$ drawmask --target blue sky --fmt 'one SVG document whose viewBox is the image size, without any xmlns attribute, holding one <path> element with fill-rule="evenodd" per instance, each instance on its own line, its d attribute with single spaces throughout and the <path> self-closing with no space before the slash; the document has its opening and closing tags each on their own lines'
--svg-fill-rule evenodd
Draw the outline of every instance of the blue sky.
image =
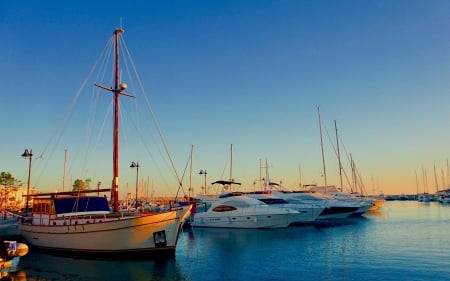
<svg viewBox="0 0 450 281">
<path fill-rule="evenodd" d="M 450 60 L 449 19 L 450 1 L 222 1 L 211 1 L 92 1 L 81 4 L 77 1 L 1 1 L 0 12 L 2 38 L 0 63 L 3 133 L 0 149 L 0 171 L 7 171 L 26 183 L 28 164 L 20 155 L 25 148 L 32 148 L 36 156 L 44 150 L 54 130 L 112 32 L 122 23 L 125 39 L 150 99 L 178 171 L 182 175 L 193 144 L 193 184 L 196 194 L 205 179 L 197 173 L 206 168 L 208 182 L 229 177 L 231 143 L 233 147 L 232 176 L 243 183 L 242 189 L 251 190 L 260 172 L 260 161 L 268 161 L 270 177 L 288 188 L 298 188 L 300 176 L 303 184 L 323 184 L 321 151 L 317 110 L 319 106 L 324 127 L 324 144 L 328 184 L 339 184 L 337 160 L 332 148 L 335 120 L 346 152 L 351 154 L 369 192 L 392 194 L 417 192 L 415 173 L 419 176 L 419 191 L 436 189 L 433 166 L 436 166 L 439 187 L 446 184 L 450 114 Z M 155 167 L 137 151 L 125 151 L 121 155 L 121 190 L 134 187 L 135 172 L 128 167 L 131 161 L 140 161 L 142 180 L 151 181 L 157 195 L 175 194 L 176 184 L 169 172 Z M 42 191 L 62 190 L 64 148 L 58 150 L 33 161 L 31 184 Z M 89 168 L 87 178 L 105 183 L 110 181 L 111 159 L 96 158 Z M 80 140 L 73 138 L 63 145 L 68 149 L 69 163 L 79 153 L 71 148 Z M 67 175 L 67 181 L 80 177 L 75 169 Z M 109 149 L 110 141 L 101 139 L 100 146 Z M 348 163 L 343 160 L 346 172 L 350 174 Z M 189 176 L 184 176 L 183 184 L 188 185 Z M 427 174 L 427 185 L 421 176 Z"/>
</svg>

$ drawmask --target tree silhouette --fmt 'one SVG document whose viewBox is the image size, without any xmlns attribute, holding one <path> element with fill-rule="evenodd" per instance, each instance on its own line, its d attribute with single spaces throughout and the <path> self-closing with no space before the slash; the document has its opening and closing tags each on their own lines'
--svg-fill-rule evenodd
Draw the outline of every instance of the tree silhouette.
<svg viewBox="0 0 450 281">
<path fill-rule="evenodd" d="M 74 182 L 72 191 L 78 191 L 89 190 L 90 188 L 90 184 L 92 180 L 91 179 L 87 179 L 83 181 L 82 179 L 76 179 Z"/>
<path fill-rule="evenodd" d="M 0 175 L 0 185 L 4 185 L 4 194 L 2 194 L 0 202 L 0 206 L 1 205 L 9 200 L 9 193 L 12 191 L 16 191 L 17 189 L 16 185 L 20 184 L 20 181 L 16 179 L 8 172 L 1 172 Z M 13 201 L 16 198 L 12 198 Z"/>
</svg>

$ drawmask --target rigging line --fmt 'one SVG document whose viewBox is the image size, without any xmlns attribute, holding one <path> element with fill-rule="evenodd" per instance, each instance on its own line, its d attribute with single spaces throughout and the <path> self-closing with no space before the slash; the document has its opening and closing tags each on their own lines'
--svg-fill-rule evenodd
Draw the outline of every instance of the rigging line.
<svg viewBox="0 0 450 281">
<path fill-rule="evenodd" d="M 184 179 L 184 177 L 191 161 L 191 157 L 189 153 L 188 162 L 187 160 L 186 165 L 185 167 L 182 175 L 182 179 Z M 185 191 L 181 183 L 180 182 L 180 187 L 183 192 L 184 195 L 186 195 Z M 179 198 L 178 197 L 179 188 L 176 193 L 176 194 L 175 198 Z"/>
<path fill-rule="evenodd" d="M 346 182 L 349 186 L 353 185 L 351 183 L 351 180 L 348 175 L 341 161 L 340 164 L 340 168 L 341 170 L 344 174 L 345 180 L 346 178 Z M 337 134 L 337 137 L 339 142 L 343 147 L 345 152 L 347 153 L 346 149 L 343 141 L 340 135 L 341 134 Z M 332 143 L 333 148 L 337 157 L 340 157 L 340 155 L 337 150 Z M 328 131 L 327 130 L 327 135 L 331 138 L 328 133 Z M 350 163 L 350 159 L 348 158 L 348 159 Z M 347 158 L 348 156 L 348 154 L 347 154 Z M 343 188 L 345 187 L 340 187 Z M 331 143 L 331 140 L 330 141 Z"/>
<path fill-rule="evenodd" d="M 230 158 L 231 158 L 229 154 L 227 154 L 227 156 L 224 167 L 223 168 L 220 179 L 224 180 L 222 179 L 224 179 L 224 175 L 226 171 L 226 170 L 229 165 L 228 163 L 232 161 L 231 160 Z"/>
<path fill-rule="evenodd" d="M 331 144 L 331 146 L 337 158 L 339 155 L 330 135 L 326 127 L 324 127 L 324 129 Z M 352 185 L 349 177 L 344 168 L 341 161 L 340 167 L 341 171 L 343 171 L 347 184 L 351 186 Z M 348 158 L 348 154 L 344 144 L 343 143 L 342 139 L 339 134 L 338 137 L 340 141 L 341 146 L 342 145 L 347 156 Z M 346 159 L 349 160 L 349 158 Z"/>
<path fill-rule="evenodd" d="M 340 142 L 341 143 L 344 150 L 345 154 L 347 157 L 347 161 L 349 162 L 351 166 L 354 166 L 354 161 L 350 155 L 350 154 L 347 149 L 344 142 L 343 141 L 341 136 L 339 134 L 339 138 Z M 352 186 L 351 181 L 348 177 L 346 173 L 345 176 L 346 174 L 347 185 L 348 183 L 351 187 Z M 362 179 L 359 180 L 361 180 L 361 184 L 363 185 L 362 183 Z M 345 174 L 345 169 L 344 172 Z M 353 165 L 352 163 L 353 161 Z M 356 186 L 355 187 L 356 189 Z"/>
<path fill-rule="evenodd" d="M 88 161 L 91 154 L 90 151 L 95 151 L 105 127 L 105 122 L 106 124 L 108 114 L 112 113 L 113 99 L 111 98 L 101 125 L 100 130 L 96 131 L 96 135 L 94 137 L 94 132 L 97 118 L 96 117 L 99 113 L 98 106 L 100 99 L 103 95 L 98 87 L 92 87 L 90 107 L 89 115 L 87 120 L 87 124 L 85 134 L 86 147 L 88 148 L 85 152 L 82 164 L 82 174 L 86 169 Z M 102 54 L 102 59 L 101 64 L 99 64 L 98 70 L 96 77 L 96 81 L 105 81 L 105 78 L 109 69 L 108 64 L 111 60 L 111 55 L 114 44 L 113 36 L 111 36 L 110 40 L 109 40 L 104 52 Z"/>
<path fill-rule="evenodd" d="M 347 156 L 347 160 L 350 164 L 351 163 L 351 159 L 350 154 L 347 149 L 345 145 L 345 144 L 340 136 L 339 135 L 340 142 L 341 140 L 340 144 L 341 143 L 344 150 L 345 154 Z"/>
<path fill-rule="evenodd" d="M 89 79 L 96 68 L 102 56 L 100 53 L 100 55 L 89 72 L 76 94 L 74 98 L 60 120 L 49 140 L 42 151 L 39 157 L 42 157 L 48 148 L 50 144 L 56 136 L 56 134 L 60 129 L 63 125 L 63 124 L 68 118 L 69 114 L 72 110 L 77 101 L 81 95 L 82 91 L 85 87 Z M 106 49 L 108 44 L 107 42 L 101 53 L 103 53 Z"/>
<path fill-rule="evenodd" d="M 121 59 L 123 60 L 122 67 L 125 71 L 126 74 L 130 81 L 121 79 L 128 84 L 128 89 L 130 89 L 132 93 L 138 93 L 141 91 L 136 90 L 135 83 L 134 79 L 130 79 L 133 77 L 132 72 L 130 69 L 131 61 L 131 56 L 126 45 L 126 43 L 123 37 L 120 37 L 120 42 L 123 52 L 121 52 Z M 141 125 L 139 116 L 138 103 L 136 98 L 134 101 L 134 112 L 129 112 L 135 122 L 131 122 L 131 124 L 136 130 L 138 134 L 139 138 L 138 138 L 140 142 L 156 165 L 161 175 L 162 175 L 161 169 L 158 165 L 159 162 L 154 159 L 156 159 L 153 154 L 144 140 L 144 135 L 142 134 L 143 130 L 141 129 Z M 150 133 L 151 139 L 156 143 L 158 142 L 154 140 L 154 135 Z M 164 154 L 158 147 L 158 150 L 161 156 Z M 124 110 L 121 110 L 122 114 L 123 114 Z M 164 155 L 161 158 L 165 159 Z M 133 72 L 137 74 L 137 71 Z"/>
<path fill-rule="evenodd" d="M 120 54 L 123 54 L 124 64 L 126 68 L 126 72 L 130 78 L 132 77 L 129 65 L 133 65 L 131 55 L 128 49 L 125 41 L 123 37 L 120 37 L 120 43 L 122 44 L 122 48 L 123 52 Z M 165 183 L 169 185 L 164 178 L 161 168 L 158 164 L 163 163 L 167 164 L 167 161 L 156 161 L 154 156 L 149 147 L 145 142 L 141 142 L 147 152 L 154 161 L 159 172 Z M 161 150 L 159 146 L 155 146 L 158 152 L 162 159 L 166 159 L 165 154 Z M 139 133 L 140 139 L 144 140 L 143 134 L 141 129 L 139 129 L 139 124 L 135 127 Z M 142 83 L 139 84 L 141 90 L 135 92 L 141 92 L 145 99 L 147 98 L 143 89 Z M 135 78 L 139 81 L 137 71 L 135 67 L 133 67 L 133 71 Z M 168 164 L 168 168 L 171 172 L 176 177 L 179 183 L 179 177 L 173 172 L 173 167 L 172 169 Z M 136 120 L 138 113 L 138 104 L 136 99 L 135 103 L 136 113 Z M 149 134 L 154 143 L 158 143 L 155 138 L 154 134 Z M 131 89 L 135 88 L 134 87 L 134 80 L 130 80 Z"/>
<path fill-rule="evenodd" d="M 361 186 L 361 190 L 364 191 L 364 194 L 368 194 L 366 193 L 366 189 L 365 186 L 362 180 L 362 177 L 359 170 L 356 168 L 356 164 L 355 166 L 355 170 L 356 172 L 358 177 L 356 178 L 358 179 L 356 179 Z"/>
<path fill-rule="evenodd" d="M 100 54 L 88 73 L 85 79 L 79 88 L 68 107 L 66 109 L 61 117 L 58 121 L 49 139 L 42 150 L 42 151 L 36 159 L 42 159 L 44 154 L 46 155 L 52 143 L 55 148 L 62 138 L 62 130 L 65 129 L 64 125 L 69 119 L 72 115 L 74 108 L 81 96 L 86 86 L 100 62 L 103 57 L 106 50 L 108 48 L 109 42 L 107 42 L 104 46 Z M 40 178 L 41 178 L 45 171 L 49 161 L 44 161 L 44 168 L 40 174 L 36 178 L 35 182 L 39 182 Z M 56 149 L 55 149 L 47 155 L 46 159 L 51 159 Z"/>
<path fill-rule="evenodd" d="M 148 109 L 149 110 L 154 124 L 160 137 L 163 144 L 163 146 L 168 157 L 171 165 L 179 184 L 181 185 L 181 180 L 179 175 L 175 167 L 173 159 L 169 151 L 167 144 L 160 128 L 159 123 L 153 110 L 150 102 L 145 91 L 141 80 L 139 74 L 138 74 L 134 63 L 130 55 L 129 54 L 128 49 L 126 46 L 125 41 L 124 44 L 127 54 L 128 54 L 130 59 L 130 63 L 132 66 L 135 74 L 137 78 L 139 84 L 141 88 L 142 93 Z"/>
</svg>

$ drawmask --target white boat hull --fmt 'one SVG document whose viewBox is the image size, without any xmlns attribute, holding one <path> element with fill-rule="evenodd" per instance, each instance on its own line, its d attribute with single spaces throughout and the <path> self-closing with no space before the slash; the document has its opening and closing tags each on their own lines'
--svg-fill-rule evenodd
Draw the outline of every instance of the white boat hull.
<svg viewBox="0 0 450 281">
<path fill-rule="evenodd" d="M 32 246 L 45 249 L 87 253 L 119 253 L 124 254 L 132 252 L 136 252 L 160 250 L 175 250 L 179 232 L 185 220 L 190 214 L 191 205 L 166 212 L 153 214 L 147 213 L 111 218 L 105 217 L 92 216 L 84 218 L 54 218 L 42 216 L 33 216 L 33 223 L 20 223 L 19 227 L 22 235 Z"/>
<path fill-rule="evenodd" d="M 339 220 L 347 218 L 351 215 L 356 211 L 355 207 L 346 209 L 341 207 L 342 208 L 332 207 L 327 207 L 319 216 L 317 219 L 318 221 L 325 220 Z M 339 211 L 335 211 L 335 209 L 337 210 Z"/>
<path fill-rule="evenodd" d="M 192 224 L 195 227 L 203 227 L 226 228 L 239 228 L 246 229 L 269 228 L 284 228 L 289 226 L 295 219 L 297 213 L 272 214 L 268 215 L 267 214 L 255 215 L 257 214 L 249 215 L 223 216 L 214 216 L 207 213 L 199 213 L 194 216 L 194 220 Z"/>
<path fill-rule="evenodd" d="M 299 212 L 299 214 L 297 214 L 295 218 L 294 223 L 300 223 L 298 224 L 305 223 L 310 223 L 315 221 L 320 215 L 324 209 L 323 207 L 307 206 L 309 207 L 295 207 L 295 204 L 289 204 L 294 206 L 291 208 Z"/>
</svg>

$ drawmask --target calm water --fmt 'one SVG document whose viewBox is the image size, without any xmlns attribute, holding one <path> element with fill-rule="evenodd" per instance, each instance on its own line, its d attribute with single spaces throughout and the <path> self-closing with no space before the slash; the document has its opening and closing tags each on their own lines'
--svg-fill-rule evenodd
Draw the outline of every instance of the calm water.
<svg viewBox="0 0 450 281">
<path fill-rule="evenodd" d="M 185 230 L 180 236 L 175 258 L 166 260 L 128 261 L 112 261 L 73 259 L 31 252 L 21 260 L 21 270 L 26 273 L 26 280 L 226 280 L 397 280 L 450 280 L 450 206 L 443 206 L 437 203 L 424 203 L 401 201 L 386 202 L 379 212 L 366 215 L 364 218 L 353 219 L 341 224 L 322 226 L 298 226 L 285 229 L 263 230 L 201 229 Z"/>
</svg>

